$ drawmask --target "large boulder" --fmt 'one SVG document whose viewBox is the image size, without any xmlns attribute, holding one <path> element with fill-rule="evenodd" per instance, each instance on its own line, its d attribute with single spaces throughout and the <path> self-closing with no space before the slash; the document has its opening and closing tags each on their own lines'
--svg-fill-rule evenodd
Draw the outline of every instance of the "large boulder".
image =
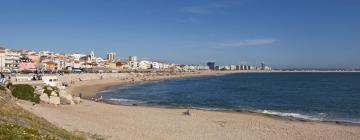
<svg viewBox="0 0 360 140">
<path fill-rule="evenodd" d="M 50 101 L 50 100 L 47 94 L 44 93 L 43 92 L 39 98 L 40 98 L 40 101 L 47 103 L 51 102 Z"/>
<path fill-rule="evenodd" d="M 60 90 L 59 93 L 60 98 L 62 96 L 67 96 L 68 94 L 66 90 Z"/>
<path fill-rule="evenodd" d="M 52 91 L 53 89 L 49 86 L 47 86 L 46 89 Z"/>
<path fill-rule="evenodd" d="M 73 101 L 75 104 L 79 104 L 81 102 L 81 98 L 79 97 L 75 97 L 74 96 Z"/>
<path fill-rule="evenodd" d="M 54 91 L 52 91 L 51 94 L 51 96 L 58 96 L 58 94 Z"/>
<path fill-rule="evenodd" d="M 41 95 L 44 91 L 43 87 L 40 86 L 36 86 L 35 92 L 37 95 Z"/>
<path fill-rule="evenodd" d="M 64 95 L 60 96 L 60 100 L 61 104 L 74 104 L 73 97 L 69 94 Z"/>
<path fill-rule="evenodd" d="M 65 90 L 67 88 L 64 86 L 58 86 L 58 89 L 61 90 Z"/>
<path fill-rule="evenodd" d="M 60 97 L 52 96 L 50 96 L 49 102 L 50 104 L 59 105 L 60 103 Z"/>
</svg>

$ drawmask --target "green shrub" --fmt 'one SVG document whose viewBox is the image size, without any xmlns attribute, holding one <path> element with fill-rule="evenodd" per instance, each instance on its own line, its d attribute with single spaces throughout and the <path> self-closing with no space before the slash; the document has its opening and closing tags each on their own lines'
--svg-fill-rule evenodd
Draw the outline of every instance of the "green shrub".
<svg viewBox="0 0 360 140">
<path fill-rule="evenodd" d="M 18 140 L 23 139 L 40 140 L 54 140 L 57 138 L 48 135 L 44 135 L 40 134 L 37 130 L 29 128 L 28 128 L 14 124 L 1 124 L 0 127 L 0 139 L 5 139 L 3 140 L 12 139 L 20 139 Z"/>
<path fill-rule="evenodd" d="M 31 85 L 25 84 L 17 84 L 19 85 L 14 85 L 12 89 L 12 95 L 17 98 L 19 99 L 31 101 L 37 103 L 41 102 L 40 101 L 39 97 L 41 96 L 35 94 L 34 92 L 35 90 Z"/>
</svg>

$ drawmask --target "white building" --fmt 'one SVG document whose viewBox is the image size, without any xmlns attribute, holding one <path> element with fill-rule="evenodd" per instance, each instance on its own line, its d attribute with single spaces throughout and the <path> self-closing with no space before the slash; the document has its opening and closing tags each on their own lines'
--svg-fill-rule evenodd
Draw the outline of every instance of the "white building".
<svg viewBox="0 0 360 140">
<path fill-rule="evenodd" d="M 138 69 L 138 64 L 139 64 L 137 60 L 137 57 L 135 56 L 129 56 L 128 67 L 128 68 L 133 69 Z"/>
<path fill-rule="evenodd" d="M 230 70 L 236 70 L 236 65 L 230 65 Z"/>
<path fill-rule="evenodd" d="M 110 61 L 111 61 L 111 62 L 116 60 L 116 53 L 115 52 L 111 52 L 107 54 L 107 60 Z"/>
<path fill-rule="evenodd" d="M 129 61 L 137 61 L 137 56 L 129 56 Z"/>
<path fill-rule="evenodd" d="M 6 49 L 4 48 L 0 48 L 0 70 L 2 73 L 5 69 L 5 59 Z"/>
<path fill-rule="evenodd" d="M 6 49 L 5 50 L 5 70 L 7 71 L 18 70 L 18 65 L 20 61 L 21 54 L 15 51 L 10 50 Z"/>
<path fill-rule="evenodd" d="M 86 55 L 85 54 L 75 53 L 70 55 L 72 56 L 72 58 L 73 56 L 75 61 L 79 61 L 81 57 L 85 57 Z"/>
</svg>

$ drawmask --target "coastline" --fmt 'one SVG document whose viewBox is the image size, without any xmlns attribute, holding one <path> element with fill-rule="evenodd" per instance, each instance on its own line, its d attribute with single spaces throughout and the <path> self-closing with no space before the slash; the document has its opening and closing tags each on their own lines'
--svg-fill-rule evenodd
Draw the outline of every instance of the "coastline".
<svg viewBox="0 0 360 140">
<path fill-rule="evenodd" d="M 358 124 L 305 120 L 260 113 L 247 112 L 213 111 L 198 109 L 190 109 L 192 116 L 185 116 L 181 114 L 187 109 L 183 108 L 168 108 L 149 106 L 132 106 L 116 105 L 100 102 L 96 102 L 84 100 L 82 104 L 71 106 L 60 106 L 56 107 L 42 104 L 34 107 L 26 103 L 19 103 L 22 107 L 40 116 L 61 127 L 71 131 L 82 131 L 102 135 L 109 139 L 237 139 L 241 138 L 250 139 L 330 139 L 360 139 L 360 128 Z M 132 78 L 124 79 L 120 80 L 115 78 L 103 80 L 91 80 L 78 82 L 67 90 L 74 95 L 81 92 L 86 99 L 95 96 L 97 92 L 101 91 L 113 86 L 151 81 L 165 80 L 184 77 L 205 76 L 228 74 L 235 73 L 216 73 L 189 73 L 182 75 L 177 75 L 151 76 L 146 79 L 137 76 Z"/>
</svg>

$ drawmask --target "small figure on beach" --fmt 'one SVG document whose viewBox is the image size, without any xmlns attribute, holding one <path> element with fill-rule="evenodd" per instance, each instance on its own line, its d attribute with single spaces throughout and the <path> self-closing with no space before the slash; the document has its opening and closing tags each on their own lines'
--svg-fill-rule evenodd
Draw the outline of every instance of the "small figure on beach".
<svg viewBox="0 0 360 140">
<path fill-rule="evenodd" d="M 80 91 L 79 96 L 81 99 L 82 97 L 82 93 Z"/>
<path fill-rule="evenodd" d="M 186 115 L 190 116 L 191 114 L 189 110 L 189 109 L 186 111 L 182 113 L 185 115 Z"/>
</svg>

